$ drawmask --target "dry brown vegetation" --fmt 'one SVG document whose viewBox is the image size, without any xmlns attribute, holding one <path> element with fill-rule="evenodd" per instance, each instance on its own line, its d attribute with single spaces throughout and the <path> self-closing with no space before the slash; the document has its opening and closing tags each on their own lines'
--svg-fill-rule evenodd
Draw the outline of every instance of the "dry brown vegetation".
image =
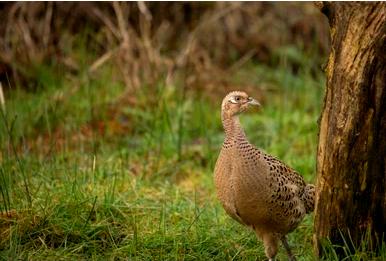
<svg viewBox="0 0 386 261">
<path fill-rule="evenodd" d="M 14 2 L 0 4 L 0 15 L 3 21 L 0 26 L 0 81 L 6 82 L 8 77 L 11 81 L 11 85 L 15 84 L 25 88 L 33 88 L 36 84 L 35 68 L 42 64 L 55 65 L 70 74 L 86 71 L 93 77 L 105 63 L 110 63 L 118 69 L 117 79 L 124 82 L 129 90 L 134 90 L 143 85 L 152 85 L 159 82 L 172 83 L 177 80 L 183 80 L 186 86 L 213 88 L 219 85 L 226 85 L 226 75 L 240 68 L 243 64 L 251 59 L 271 65 L 278 63 L 272 58 L 285 46 L 295 46 L 309 53 L 320 54 L 322 58 L 328 51 L 328 38 L 327 23 L 318 10 L 310 3 L 240 3 L 236 2 L 196 3 L 191 2 L 179 3 L 150 3 L 146 2 L 130 3 L 55 3 L 51 2 L 39 3 Z M 74 51 L 77 48 L 79 37 L 86 43 L 87 52 L 94 55 L 84 64 Z M 295 57 L 289 62 L 295 71 L 299 65 Z M 316 61 L 314 66 L 319 66 L 322 62 Z"/>
</svg>

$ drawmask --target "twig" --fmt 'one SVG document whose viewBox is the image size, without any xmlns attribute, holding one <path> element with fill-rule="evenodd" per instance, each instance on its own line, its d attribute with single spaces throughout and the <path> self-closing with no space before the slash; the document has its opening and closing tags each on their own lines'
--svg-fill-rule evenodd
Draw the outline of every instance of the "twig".
<svg viewBox="0 0 386 261">
<path fill-rule="evenodd" d="M 0 84 L 0 103 L 3 111 L 5 112 L 5 101 L 2 85 L 1 81 Z"/>
<path fill-rule="evenodd" d="M 43 44 L 44 48 L 47 48 L 49 43 L 50 38 L 51 24 L 53 9 L 53 4 L 52 2 L 48 2 L 47 4 L 47 8 L 46 15 L 44 21 L 43 40 Z"/>
<path fill-rule="evenodd" d="M 138 1 L 137 4 L 140 11 L 145 17 L 148 21 L 151 21 L 152 20 L 152 16 L 145 3 L 146 2 L 140 1 Z"/>
<path fill-rule="evenodd" d="M 200 30 L 209 24 L 216 22 L 218 20 L 234 10 L 240 8 L 241 5 L 239 3 L 235 3 L 215 14 L 207 19 L 203 19 L 193 30 L 189 35 L 187 41 L 185 48 L 183 49 L 181 54 L 177 57 L 176 62 L 177 66 L 183 66 L 186 62 L 186 58 L 190 53 L 193 48 L 195 41 L 194 41 L 197 34 Z"/>
<path fill-rule="evenodd" d="M 94 6 L 93 5 L 92 11 L 95 15 L 97 17 L 101 20 L 114 36 L 118 39 L 120 38 L 120 35 L 117 28 L 116 27 L 113 23 L 108 16 L 107 16 L 97 8 Z"/>
<path fill-rule="evenodd" d="M 110 59 L 117 51 L 117 50 L 121 48 L 119 47 L 112 50 L 107 51 L 107 52 L 100 57 L 94 62 L 93 63 L 90 67 L 88 71 L 89 73 L 93 73 L 95 71 L 102 65 Z"/>
<path fill-rule="evenodd" d="M 113 8 L 115 12 L 117 19 L 118 24 L 121 35 L 122 38 L 124 43 L 128 44 L 129 40 L 129 38 L 128 33 L 126 28 L 126 24 L 124 20 L 122 9 L 122 6 L 117 2 L 113 2 Z"/>
<path fill-rule="evenodd" d="M 19 27 L 22 32 L 24 40 L 24 42 L 29 51 L 26 53 L 30 55 L 29 56 L 31 60 L 35 60 L 34 57 L 36 57 L 36 47 L 31 35 L 31 32 L 26 21 L 25 21 L 24 17 L 20 16 L 18 23 Z"/>
</svg>

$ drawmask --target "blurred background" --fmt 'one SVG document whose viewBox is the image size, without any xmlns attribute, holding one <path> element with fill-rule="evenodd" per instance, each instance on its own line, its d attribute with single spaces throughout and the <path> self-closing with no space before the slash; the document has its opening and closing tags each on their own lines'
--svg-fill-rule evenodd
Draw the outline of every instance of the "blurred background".
<svg viewBox="0 0 386 261">
<path fill-rule="evenodd" d="M 146 85 L 153 86 L 162 82 L 174 84 L 181 72 L 189 74 L 186 84 L 188 88 L 207 88 L 212 85 L 221 88 L 228 80 L 229 72 L 237 71 L 248 61 L 264 64 L 271 67 L 277 66 L 284 55 L 287 59 L 289 69 L 295 73 L 307 62 L 311 70 L 319 71 L 321 62 L 328 52 L 328 29 L 325 17 L 310 3 L 283 3 L 267 2 L 251 3 L 223 2 L 201 3 L 147 3 L 143 2 L 135 3 L 28 3 L 1 3 L 0 12 L 3 21 L 0 27 L 1 38 L 0 75 L 2 82 L 11 81 L 12 86 L 33 90 L 42 85 L 42 71 L 49 70 L 52 78 L 74 77 L 86 70 L 94 79 L 107 66 L 115 68 L 113 80 L 123 82 L 129 90 L 134 90 Z"/>
<path fill-rule="evenodd" d="M 127 256 L 141 259 L 252 259 L 265 256 L 261 246 L 256 247 L 255 236 L 227 219 L 216 200 L 212 182 L 212 172 L 223 137 L 220 115 L 220 106 L 223 95 L 232 90 L 244 90 L 261 101 L 262 108 L 243 117 L 242 121 L 251 142 L 283 160 L 300 172 L 307 181 L 313 181 L 317 139 L 317 122 L 321 107 L 324 85 L 323 67 L 326 62 L 329 49 L 328 21 L 311 2 L 258 2 L 252 3 L 230 2 L 112 2 L 108 3 L 76 2 L 9 2 L 0 4 L 0 82 L 1 86 L 0 153 L 0 212 L 4 213 L 0 219 L 0 255 L 5 258 L 26 258 L 33 250 L 36 260 L 58 256 L 71 258 L 108 257 L 113 259 Z M 311 243 L 312 218 L 292 236 L 305 259 L 312 258 Z"/>
</svg>

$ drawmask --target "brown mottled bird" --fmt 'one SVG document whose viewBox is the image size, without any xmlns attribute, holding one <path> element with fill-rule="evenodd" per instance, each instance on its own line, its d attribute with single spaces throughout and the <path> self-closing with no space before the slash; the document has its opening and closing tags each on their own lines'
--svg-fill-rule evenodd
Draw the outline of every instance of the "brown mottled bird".
<svg viewBox="0 0 386 261">
<path fill-rule="evenodd" d="M 314 207 L 314 185 L 305 183 L 304 179 L 295 171 L 274 157 L 267 154 L 250 144 L 240 124 L 238 115 L 246 110 L 251 105 L 261 105 L 254 99 L 249 97 L 247 93 L 239 91 L 230 92 L 223 100 L 221 113 L 222 121 L 225 132 L 225 139 L 214 170 L 217 195 L 225 210 L 232 218 L 254 230 L 256 234 L 264 243 L 265 253 L 269 260 L 274 260 L 278 250 L 278 242 L 281 241 L 286 250 L 290 260 L 295 260 L 286 239 L 286 234 L 294 230 L 302 220 L 306 213 L 312 212 Z"/>
</svg>

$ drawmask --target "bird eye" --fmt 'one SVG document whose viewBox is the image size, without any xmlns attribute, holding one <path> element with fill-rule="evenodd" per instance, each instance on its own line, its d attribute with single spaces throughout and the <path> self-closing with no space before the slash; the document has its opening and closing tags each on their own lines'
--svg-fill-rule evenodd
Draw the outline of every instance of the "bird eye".
<svg viewBox="0 0 386 261">
<path fill-rule="evenodd" d="M 229 101 L 230 102 L 236 104 L 240 102 L 241 98 L 240 96 L 236 96 L 232 97 Z"/>
</svg>

